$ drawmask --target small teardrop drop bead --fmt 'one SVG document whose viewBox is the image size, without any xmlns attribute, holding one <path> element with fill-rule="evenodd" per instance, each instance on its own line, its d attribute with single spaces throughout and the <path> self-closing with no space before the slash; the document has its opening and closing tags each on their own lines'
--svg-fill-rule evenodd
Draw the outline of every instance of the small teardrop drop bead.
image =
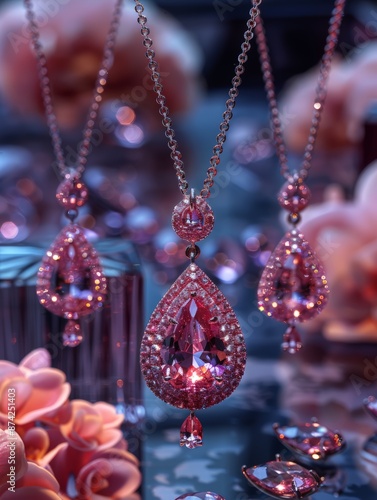
<svg viewBox="0 0 377 500">
<path fill-rule="evenodd" d="M 203 432 L 202 425 L 197 417 L 192 413 L 186 418 L 181 427 L 180 432 L 180 445 L 192 449 L 202 446 L 203 442 L 202 437 Z"/>
<path fill-rule="evenodd" d="M 289 354 L 294 354 L 298 352 L 302 348 L 302 344 L 301 337 L 295 326 L 291 324 L 286 331 L 283 337 L 282 350 L 291 353 Z"/>
<path fill-rule="evenodd" d="M 73 320 L 69 320 L 66 325 L 64 331 L 62 338 L 63 338 L 63 345 L 70 347 L 76 347 L 82 342 L 83 338 L 80 325 L 77 321 Z"/>
</svg>

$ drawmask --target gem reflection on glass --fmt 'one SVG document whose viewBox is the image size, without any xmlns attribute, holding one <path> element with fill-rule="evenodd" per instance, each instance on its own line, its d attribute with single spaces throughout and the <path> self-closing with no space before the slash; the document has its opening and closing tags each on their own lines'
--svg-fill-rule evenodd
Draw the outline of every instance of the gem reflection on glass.
<svg viewBox="0 0 377 500">
<path fill-rule="evenodd" d="M 294 453 L 306 457 L 310 458 L 315 461 L 320 461 L 343 450 L 345 446 L 345 441 L 340 433 L 333 431 L 322 425 L 314 418 L 310 422 L 289 426 L 281 426 L 278 424 L 274 424 L 273 428 L 277 436 L 281 443 Z"/>
<path fill-rule="evenodd" d="M 226 500 L 225 498 L 215 493 L 211 492 L 196 492 L 194 493 L 189 493 L 182 495 L 175 499 L 176 500 Z"/>
<path fill-rule="evenodd" d="M 321 484 L 322 480 L 315 471 L 307 469 L 300 465 L 290 461 L 282 461 L 278 454 L 275 461 L 270 461 L 265 464 L 251 467 L 243 466 L 242 472 L 246 479 L 255 487 L 261 491 L 274 498 L 281 499 L 301 499 L 310 496 L 316 492 Z"/>
</svg>

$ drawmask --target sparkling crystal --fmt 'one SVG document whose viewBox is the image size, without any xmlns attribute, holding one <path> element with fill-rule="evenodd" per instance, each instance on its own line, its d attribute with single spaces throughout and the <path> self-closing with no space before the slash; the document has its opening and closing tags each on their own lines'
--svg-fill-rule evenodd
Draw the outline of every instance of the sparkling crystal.
<svg viewBox="0 0 377 500">
<path fill-rule="evenodd" d="M 197 196 L 193 199 L 186 195 L 181 202 L 174 207 L 172 218 L 172 226 L 177 235 L 183 239 L 192 242 L 196 242 L 201 240 L 208 236 L 212 230 L 214 225 L 214 217 L 212 209 L 202 197 Z"/>
<path fill-rule="evenodd" d="M 291 325 L 293 326 L 289 326 L 283 337 L 282 350 L 285 351 L 289 352 L 291 354 L 297 353 L 301 348 L 302 346 L 301 337 L 295 326 Z"/>
<path fill-rule="evenodd" d="M 225 500 L 225 498 L 215 493 L 211 492 L 196 492 L 194 493 L 189 493 L 182 495 L 175 499 L 176 500 Z"/>
<path fill-rule="evenodd" d="M 90 243 L 86 240 L 83 229 L 74 224 L 70 224 L 61 231 L 47 252 L 43 259 L 37 275 L 37 293 L 40 303 L 52 313 L 70 319 L 75 319 L 88 314 L 103 306 L 106 292 L 106 280 L 96 252 Z"/>
<path fill-rule="evenodd" d="M 282 208 L 294 213 L 300 212 L 302 210 L 308 205 L 310 198 L 311 194 L 309 189 L 303 182 L 302 178 L 297 178 L 288 181 L 284 184 L 278 195 L 278 200 Z"/>
<path fill-rule="evenodd" d="M 344 440 L 340 434 L 331 430 L 315 421 L 302 424 L 290 426 L 283 426 L 275 425 L 274 429 L 278 437 L 283 444 L 292 451 L 310 457 L 314 460 L 322 460 L 328 456 L 335 454 L 344 448 Z"/>
<path fill-rule="evenodd" d="M 83 338 L 80 326 L 78 322 L 74 320 L 69 320 L 66 325 L 64 330 L 63 337 L 63 345 L 70 347 L 76 347 L 82 342 Z"/>
<path fill-rule="evenodd" d="M 258 289 L 258 305 L 260 310 L 280 321 L 288 322 L 292 321 L 301 322 L 311 319 L 322 311 L 327 302 L 329 290 L 322 266 L 309 244 L 297 230 L 293 230 L 284 236 L 270 257 L 262 274 Z"/>
<path fill-rule="evenodd" d="M 293 499 L 306 497 L 314 493 L 318 490 L 320 484 L 320 480 L 315 474 L 303 467 L 293 462 L 279 461 L 270 461 L 265 464 L 243 469 L 243 473 L 248 480 L 256 487 L 265 493 L 275 498 Z"/>
<path fill-rule="evenodd" d="M 81 180 L 77 179 L 64 179 L 59 185 L 56 193 L 56 197 L 58 201 L 64 208 L 69 209 L 75 209 L 82 206 L 87 202 L 88 196 L 88 191 L 86 186 Z"/>
<path fill-rule="evenodd" d="M 192 449 L 202 446 L 202 435 L 203 433 L 202 429 L 202 425 L 199 420 L 194 414 L 190 414 L 185 420 L 182 425 L 180 431 L 180 445 Z"/>
<path fill-rule="evenodd" d="M 231 307 L 221 292 L 199 268 L 196 264 L 190 264 L 172 286 L 157 306 L 148 324 L 143 338 L 140 358 L 143 373 L 147 384 L 154 393 L 166 402 L 178 407 L 193 410 L 217 404 L 230 395 L 240 382 L 244 371 L 246 359 L 246 349 L 240 326 Z"/>
</svg>

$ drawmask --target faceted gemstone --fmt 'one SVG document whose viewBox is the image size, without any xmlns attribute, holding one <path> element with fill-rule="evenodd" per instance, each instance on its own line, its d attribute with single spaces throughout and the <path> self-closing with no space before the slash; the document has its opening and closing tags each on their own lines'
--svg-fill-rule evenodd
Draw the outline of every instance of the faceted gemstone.
<svg viewBox="0 0 377 500">
<path fill-rule="evenodd" d="M 195 410 L 217 404 L 230 395 L 238 385 L 244 372 L 246 357 L 246 349 L 240 326 L 231 307 L 221 292 L 196 264 L 190 264 L 173 285 L 157 306 L 150 319 L 143 338 L 140 357 L 142 370 L 147 384 L 154 393 L 164 401 L 177 407 Z"/>
<path fill-rule="evenodd" d="M 303 498 L 312 494 L 318 490 L 320 483 L 320 479 L 316 474 L 293 462 L 279 461 L 270 461 L 265 464 L 248 468 L 243 468 L 243 473 L 249 482 L 265 493 L 275 498 L 294 499 Z"/>
<path fill-rule="evenodd" d="M 86 186 L 81 180 L 77 179 L 64 179 L 59 185 L 56 193 L 56 197 L 58 201 L 62 206 L 68 210 L 71 209 L 75 209 L 82 206 L 87 202 L 88 196 L 88 191 Z"/>
<path fill-rule="evenodd" d="M 185 240 L 192 242 L 196 242 L 201 240 L 208 236 L 212 230 L 214 225 L 214 217 L 212 209 L 208 204 L 200 195 L 193 198 L 186 196 L 181 202 L 174 207 L 172 218 L 172 226 L 178 236 Z"/>
<path fill-rule="evenodd" d="M 285 351 L 290 352 L 288 353 L 293 354 L 297 352 L 301 349 L 302 345 L 301 339 L 300 335 L 295 326 L 291 325 L 292 326 L 289 326 L 283 337 L 282 350 Z"/>
<path fill-rule="evenodd" d="M 310 457 L 314 460 L 322 460 L 331 455 L 335 454 L 344 448 L 344 440 L 340 434 L 331 430 L 315 421 L 302 424 L 290 426 L 283 426 L 275 425 L 274 429 L 282 444 L 295 453 Z"/>
<path fill-rule="evenodd" d="M 377 400 L 375 397 L 371 396 L 370 396 L 364 400 L 364 404 L 369 413 L 375 418 L 377 419 Z"/>
<path fill-rule="evenodd" d="M 180 445 L 192 449 L 202 446 L 203 441 L 202 438 L 203 431 L 202 430 L 202 425 L 197 417 L 192 413 L 186 418 L 181 427 L 180 432 Z"/>
<path fill-rule="evenodd" d="M 103 306 L 106 292 L 106 280 L 96 252 L 90 243 L 86 240 L 83 229 L 74 224 L 70 224 L 61 231 L 44 257 L 37 275 L 37 293 L 40 303 L 52 313 L 70 319 L 75 319 L 88 314 Z"/>
<path fill-rule="evenodd" d="M 66 325 L 64 330 L 63 339 L 63 345 L 70 347 L 76 347 L 82 342 L 83 338 L 81 330 L 79 323 L 75 320 L 69 320 Z"/>
<path fill-rule="evenodd" d="M 175 500 L 225 500 L 225 498 L 215 493 L 211 492 L 197 492 L 193 493 L 188 493 L 180 496 Z"/>
<path fill-rule="evenodd" d="M 220 330 L 218 319 L 212 316 L 199 297 L 195 296 L 188 299 L 179 309 L 175 318 L 171 320 L 166 332 L 166 336 L 161 349 L 162 369 L 169 376 L 164 378 L 173 386 L 179 388 L 185 383 L 200 384 L 202 388 L 210 388 L 213 384 L 213 377 L 220 378 L 224 370 L 222 365 L 226 358 L 225 346 L 220 337 Z"/>
<path fill-rule="evenodd" d="M 302 178 L 296 178 L 288 180 L 283 186 L 280 191 L 278 195 L 278 200 L 281 207 L 292 213 L 297 213 L 304 209 L 308 205 L 310 198 L 311 194 L 309 188 L 304 184 Z"/>
<path fill-rule="evenodd" d="M 280 242 L 270 257 L 262 274 L 258 289 L 258 305 L 260 310 L 280 321 L 287 322 L 301 322 L 311 319 L 322 311 L 327 302 L 329 290 L 322 265 L 308 243 L 298 231 L 294 229 L 286 234 Z"/>
</svg>

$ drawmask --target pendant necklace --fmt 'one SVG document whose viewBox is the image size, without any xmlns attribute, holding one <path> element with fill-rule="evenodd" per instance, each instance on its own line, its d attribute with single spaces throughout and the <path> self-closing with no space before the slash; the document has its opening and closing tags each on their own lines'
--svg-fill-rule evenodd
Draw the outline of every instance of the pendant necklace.
<svg viewBox="0 0 377 500">
<path fill-rule="evenodd" d="M 63 345 L 74 347 L 82 342 L 82 334 L 79 322 L 81 317 L 92 313 L 103 306 L 106 295 L 106 280 L 97 254 L 93 247 L 86 239 L 84 230 L 74 222 L 78 214 L 78 208 L 87 203 L 88 191 L 81 179 L 86 166 L 95 121 L 108 77 L 108 73 L 113 61 L 114 47 L 120 19 L 123 0 L 116 1 L 104 47 L 102 62 L 97 76 L 86 124 L 83 131 L 83 139 L 79 147 L 76 165 L 70 166 L 66 164 L 62 147 L 62 142 L 52 104 L 50 81 L 48 74 L 46 57 L 42 49 L 39 31 L 31 0 L 24 0 L 31 36 L 32 45 L 37 59 L 39 76 L 46 117 L 56 159 L 58 175 L 63 179 L 56 192 L 57 201 L 65 210 L 65 215 L 70 222 L 58 235 L 45 255 L 37 273 L 37 285 L 36 290 L 39 301 L 49 311 L 68 320 L 63 335 Z"/>
<path fill-rule="evenodd" d="M 336 0 L 330 21 L 326 43 L 319 70 L 319 74 L 313 107 L 311 125 L 302 163 L 298 171 L 291 172 L 288 165 L 288 157 L 283 137 L 275 93 L 269 54 L 262 20 L 258 17 L 255 32 L 270 111 L 273 135 L 282 175 L 286 181 L 278 195 L 279 205 L 289 212 L 288 221 L 293 227 L 291 231 L 287 232 L 270 257 L 261 276 L 257 293 L 259 310 L 268 316 L 288 324 L 288 328 L 283 338 L 282 349 L 291 353 L 299 351 L 302 345 L 300 337 L 295 325 L 313 318 L 321 312 L 327 303 L 329 290 L 322 264 L 297 227 L 301 219 L 300 213 L 309 203 L 310 191 L 304 182 L 308 175 L 312 160 L 312 156 L 326 95 L 326 87 L 332 59 L 337 42 L 346 0 Z"/>
<path fill-rule="evenodd" d="M 253 33 L 262 0 L 253 0 L 242 45 L 225 110 L 204 183 L 199 195 L 189 188 L 180 151 L 175 136 L 161 81 L 143 6 L 139 0 L 135 0 L 135 10 L 137 14 L 155 93 L 171 154 L 183 199 L 173 210 L 172 225 L 178 236 L 189 242 L 185 255 L 191 260 L 188 268 L 181 274 L 158 304 L 149 321 L 142 340 L 140 360 L 142 372 L 147 384 L 154 394 L 165 402 L 181 409 L 186 409 L 191 412 L 182 425 L 180 433 L 180 444 L 189 448 L 195 448 L 202 445 L 202 425 L 193 411 L 210 407 L 226 399 L 238 386 L 244 372 L 246 360 L 246 348 L 240 325 L 232 308 L 222 293 L 195 262 L 200 252 L 196 243 L 209 235 L 214 226 L 214 216 L 211 208 L 207 202 L 216 174 L 233 111 Z"/>
</svg>

